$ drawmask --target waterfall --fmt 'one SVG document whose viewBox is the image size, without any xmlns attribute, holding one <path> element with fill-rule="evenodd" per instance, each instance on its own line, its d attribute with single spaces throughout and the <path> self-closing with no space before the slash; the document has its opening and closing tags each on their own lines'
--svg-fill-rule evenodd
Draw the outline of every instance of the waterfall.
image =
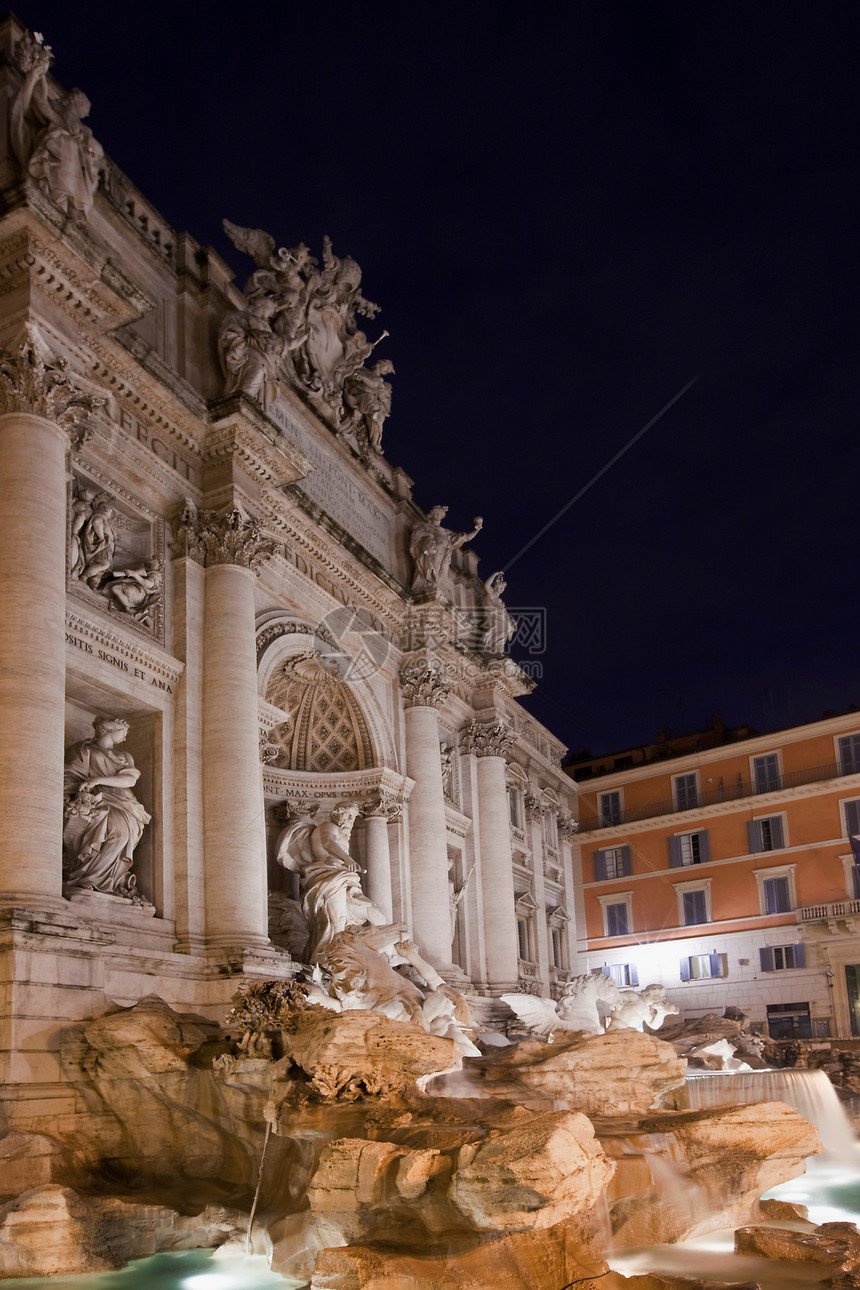
<svg viewBox="0 0 860 1290">
<path fill-rule="evenodd" d="M 853 1128 L 830 1080 L 824 1071 L 799 1069 L 770 1069 L 744 1072 L 688 1072 L 685 1092 L 688 1109 L 700 1109 L 729 1105 L 781 1101 L 795 1107 L 803 1117 L 816 1126 L 828 1155 L 856 1165 L 855 1138 Z"/>
</svg>

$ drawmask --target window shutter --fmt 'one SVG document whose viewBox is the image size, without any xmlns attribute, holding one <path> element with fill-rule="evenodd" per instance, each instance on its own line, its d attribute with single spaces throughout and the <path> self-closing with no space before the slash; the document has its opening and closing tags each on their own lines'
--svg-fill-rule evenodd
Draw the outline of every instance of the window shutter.
<svg viewBox="0 0 860 1290">
<path fill-rule="evenodd" d="M 598 850 L 594 852 L 594 865 L 595 881 L 602 881 L 606 879 L 606 864 L 604 850 Z"/>
<path fill-rule="evenodd" d="M 706 863 L 710 861 L 709 835 L 707 829 L 698 832 L 700 856 L 700 863 Z"/>
<path fill-rule="evenodd" d="M 669 859 L 670 867 L 682 867 L 680 841 L 680 837 L 674 836 L 668 839 Z"/>
<path fill-rule="evenodd" d="M 846 828 L 849 835 L 855 835 L 860 833 L 860 800 L 849 801 L 844 804 Z"/>
<path fill-rule="evenodd" d="M 628 964 L 629 981 L 630 987 L 638 987 L 639 983 L 638 972 L 636 966 L 633 964 Z"/>
<path fill-rule="evenodd" d="M 763 972 L 770 972 L 774 971 L 774 956 L 772 947 L 761 947 L 759 951 L 760 959 L 760 967 Z"/>
<path fill-rule="evenodd" d="M 805 950 L 805 946 L 802 942 L 794 943 L 794 968 L 806 968 Z"/>
<path fill-rule="evenodd" d="M 621 853 L 620 858 L 619 871 L 619 876 L 625 877 L 630 875 L 632 871 L 631 854 L 631 849 L 629 845 L 625 845 L 618 849 Z"/>
<path fill-rule="evenodd" d="M 718 953 L 713 953 L 709 955 L 710 965 L 710 975 L 712 978 L 717 977 L 721 977 L 724 975 L 722 962 L 723 956 Z"/>
<path fill-rule="evenodd" d="M 612 973 L 609 966 L 603 965 L 600 969 L 601 973 L 610 978 L 612 977 Z"/>
<path fill-rule="evenodd" d="M 771 832 L 772 849 L 779 849 L 785 846 L 783 827 L 783 818 L 780 816 L 775 816 L 770 819 Z"/>
<path fill-rule="evenodd" d="M 689 981 L 691 978 L 691 968 L 690 957 L 680 959 L 680 979 L 683 981 Z"/>
<path fill-rule="evenodd" d="M 750 853 L 756 853 L 762 851 L 760 822 L 756 820 L 752 820 L 747 822 L 748 842 Z"/>
</svg>

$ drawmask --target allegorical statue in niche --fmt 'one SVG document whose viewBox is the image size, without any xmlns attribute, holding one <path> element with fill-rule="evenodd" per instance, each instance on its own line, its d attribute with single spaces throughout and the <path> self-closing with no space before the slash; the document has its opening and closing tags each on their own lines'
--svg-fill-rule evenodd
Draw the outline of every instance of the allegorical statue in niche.
<svg viewBox="0 0 860 1290">
<path fill-rule="evenodd" d="M 426 519 L 413 528 L 410 541 L 410 551 L 414 564 L 412 591 L 436 590 L 447 573 L 454 552 L 473 539 L 483 527 L 483 518 L 475 517 L 473 531 L 466 533 L 456 533 L 441 527 L 448 510 L 447 506 L 435 506 L 429 511 Z"/>
<path fill-rule="evenodd" d="M 63 837 L 65 865 L 64 884 L 65 889 L 87 889 L 139 901 L 133 869 L 133 854 L 150 816 L 132 792 L 140 776 L 131 756 L 117 747 L 127 737 L 128 725 L 122 718 L 99 717 L 94 721 L 94 736 L 67 749 L 64 786 L 65 822 Z"/>
<path fill-rule="evenodd" d="M 103 159 L 103 150 L 83 121 L 90 111 L 90 102 L 82 91 L 74 89 L 56 99 L 50 98 L 46 76 L 52 59 L 51 50 L 38 34 L 34 37 L 27 33 L 18 44 L 17 54 L 25 79 L 11 107 L 10 123 L 13 148 L 22 167 L 37 183 L 44 193 L 64 211 L 86 217 L 92 206 Z"/>
<path fill-rule="evenodd" d="M 503 574 L 500 570 L 484 581 L 485 597 L 484 620 L 481 647 L 484 654 L 495 656 L 504 654 L 507 644 L 514 638 L 517 628 L 516 621 L 509 615 L 503 602 L 502 597 L 507 585 Z"/>
<path fill-rule="evenodd" d="M 82 541 L 82 532 L 92 513 L 92 506 L 98 490 L 76 482 L 71 507 L 70 538 L 70 570 L 73 578 L 80 579 L 86 563 Z"/>
<path fill-rule="evenodd" d="M 161 598 L 163 579 L 163 572 L 155 561 L 111 573 L 109 580 L 103 588 L 111 605 L 128 614 L 144 626 L 151 627 L 155 609 Z"/>
</svg>

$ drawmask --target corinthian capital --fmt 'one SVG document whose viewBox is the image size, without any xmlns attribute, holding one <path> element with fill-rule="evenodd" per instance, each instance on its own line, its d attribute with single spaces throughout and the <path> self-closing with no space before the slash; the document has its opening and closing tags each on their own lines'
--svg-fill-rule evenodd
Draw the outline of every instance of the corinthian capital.
<svg viewBox="0 0 860 1290">
<path fill-rule="evenodd" d="M 433 659 L 420 659 L 409 661 L 403 665 L 400 675 L 400 682 L 406 708 L 419 706 L 436 707 L 443 703 L 449 692 L 442 665 Z"/>
<path fill-rule="evenodd" d="M 563 840 L 570 840 L 578 832 L 579 822 L 570 815 L 562 812 L 558 817 L 558 831 L 559 837 Z"/>
<path fill-rule="evenodd" d="M 513 736 L 508 726 L 502 721 L 487 723 L 475 721 L 462 730 L 462 750 L 477 757 L 493 756 L 504 757 L 513 741 Z"/>
<path fill-rule="evenodd" d="M 361 805 L 361 814 L 365 817 L 383 817 L 390 822 L 399 819 L 402 814 L 404 802 L 389 790 L 382 789 Z"/>
<path fill-rule="evenodd" d="M 208 568 L 216 565 L 231 564 L 255 570 L 276 553 L 279 544 L 266 534 L 259 520 L 249 518 L 237 505 L 224 513 L 207 510 L 198 511 L 194 503 L 187 499 L 185 505 L 175 524 L 176 544 L 183 554 Z"/>
<path fill-rule="evenodd" d="M 14 350 L 0 349 L 0 414 L 27 413 L 51 420 L 69 430 L 82 418 L 104 403 L 103 399 L 84 393 L 70 378 L 67 360 L 53 356 L 33 325 L 26 324 L 24 337 Z"/>
</svg>

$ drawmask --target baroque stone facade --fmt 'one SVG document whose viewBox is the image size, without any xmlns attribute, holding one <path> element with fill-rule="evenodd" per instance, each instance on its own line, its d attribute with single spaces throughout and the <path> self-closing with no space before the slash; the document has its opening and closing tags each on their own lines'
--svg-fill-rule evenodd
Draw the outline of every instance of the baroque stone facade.
<svg viewBox="0 0 860 1290">
<path fill-rule="evenodd" d="M 242 290 L 217 254 L 170 227 L 104 153 L 82 120 L 90 105 L 52 80 L 50 49 L 10 17 L 1 27 L 3 90 L 11 104 L 2 158 L 0 365 L 0 579 L 0 706 L 8 731 L 0 749 L 0 920 L 5 978 L 0 1077 L 9 1105 L 63 1083 L 58 1054 L 61 1025 L 158 993 L 172 1005 L 221 1019 L 241 977 L 291 978 L 301 955 L 301 904 L 312 890 L 292 820 L 309 846 L 329 837 L 335 862 L 348 845 L 351 900 L 399 927 L 425 981 L 446 979 L 486 1011 L 505 990 L 557 996 L 575 962 L 570 834 L 565 826 L 576 793 L 561 771 L 562 746 L 516 703 L 533 685 L 506 653 L 516 626 L 504 607 L 502 574 L 481 579 L 470 543 L 482 529 L 445 530 L 443 505 L 422 513 L 404 473 L 383 453 L 409 425 L 390 422 L 392 361 L 372 356 L 387 334 L 364 334 L 379 308 L 363 296 L 359 266 L 324 239 L 319 259 L 303 244 L 280 250 L 270 233 L 224 223 L 236 247 L 255 263 Z"/>
</svg>

